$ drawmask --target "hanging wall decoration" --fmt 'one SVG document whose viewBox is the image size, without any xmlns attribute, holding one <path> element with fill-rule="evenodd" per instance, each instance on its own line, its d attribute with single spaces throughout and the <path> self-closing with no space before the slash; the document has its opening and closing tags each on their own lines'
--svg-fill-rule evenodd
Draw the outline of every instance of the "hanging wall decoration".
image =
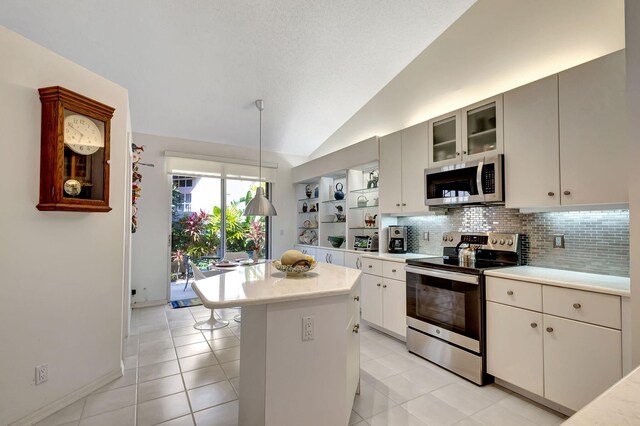
<svg viewBox="0 0 640 426">
<path fill-rule="evenodd" d="M 132 213 L 131 232 L 135 233 L 137 229 L 137 200 L 140 196 L 141 189 L 140 184 L 143 176 L 139 173 L 140 159 L 141 159 L 140 154 L 145 151 L 143 146 L 137 146 L 133 143 L 131 144 L 132 150 Z"/>
</svg>

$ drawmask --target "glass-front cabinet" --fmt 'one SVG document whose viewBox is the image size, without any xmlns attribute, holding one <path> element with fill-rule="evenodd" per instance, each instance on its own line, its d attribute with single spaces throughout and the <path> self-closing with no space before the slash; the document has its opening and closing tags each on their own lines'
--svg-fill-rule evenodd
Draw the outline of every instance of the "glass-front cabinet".
<svg viewBox="0 0 640 426">
<path fill-rule="evenodd" d="M 502 95 L 497 96 L 469 106 L 462 110 L 462 115 L 463 119 L 462 123 L 463 145 L 462 155 L 465 160 L 469 160 L 480 159 L 481 157 L 503 153 L 503 122 Z"/>
<path fill-rule="evenodd" d="M 429 120 L 429 167 L 437 167 L 468 160 L 475 160 L 487 156 L 503 153 L 502 94 L 474 104 L 459 110 Z"/>
</svg>

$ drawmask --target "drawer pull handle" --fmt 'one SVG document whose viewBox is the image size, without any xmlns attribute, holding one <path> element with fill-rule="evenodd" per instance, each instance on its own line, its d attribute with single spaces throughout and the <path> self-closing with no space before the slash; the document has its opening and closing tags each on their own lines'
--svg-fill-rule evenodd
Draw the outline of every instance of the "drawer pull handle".
<svg viewBox="0 0 640 426">
<path fill-rule="evenodd" d="M 581 308 L 581 304 L 579 303 L 574 303 L 573 306 L 575 309 L 579 309 Z"/>
<path fill-rule="evenodd" d="M 569 195 L 572 193 L 569 191 L 564 191 L 563 194 L 568 196 Z"/>
<path fill-rule="evenodd" d="M 358 296 L 354 296 L 354 300 L 357 301 L 361 300 L 360 299 L 360 297 Z"/>
<path fill-rule="evenodd" d="M 537 323 L 534 322 L 529 325 L 533 328 L 537 328 Z"/>
<path fill-rule="evenodd" d="M 507 295 L 509 295 L 509 296 L 513 295 L 513 291 L 509 290 L 508 292 L 507 290 Z"/>
<path fill-rule="evenodd" d="M 554 331 L 555 330 L 551 327 L 547 327 L 546 330 L 546 331 L 550 333 Z"/>
<path fill-rule="evenodd" d="M 369 268 L 373 268 L 372 267 L 371 263 L 370 265 L 368 265 Z"/>
<path fill-rule="evenodd" d="M 395 273 L 398 271 L 396 269 L 392 269 L 392 272 Z"/>
<path fill-rule="evenodd" d="M 552 196 L 551 197 L 555 195 L 555 193 L 553 192 L 548 192 L 548 196 Z"/>
<path fill-rule="evenodd" d="M 387 288 L 387 285 L 383 285 L 383 288 Z"/>
<path fill-rule="evenodd" d="M 379 287 L 382 285 L 379 283 L 377 283 L 377 286 Z"/>
<path fill-rule="evenodd" d="M 360 325 L 359 324 L 355 324 L 353 328 L 353 333 L 359 334 L 357 333 L 359 333 L 359 329 Z"/>
</svg>

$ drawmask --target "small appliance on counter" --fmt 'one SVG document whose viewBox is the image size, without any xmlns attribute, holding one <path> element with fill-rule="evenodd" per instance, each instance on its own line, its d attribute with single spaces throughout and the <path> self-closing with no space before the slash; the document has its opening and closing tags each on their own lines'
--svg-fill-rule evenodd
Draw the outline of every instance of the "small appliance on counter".
<svg viewBox="0 0 640 426">
<path fill-rule="evenodd" d="M 377 252 L 379 248 L 379 238 L 377 232 L 371 236 L 354 236 L 354 245 L 353 243 L 354 250 L 362 251 L 366 251 Z"/>
<path fill-rule="evenodd" d="M 407 239 L 408 228 L 405 226 L 398 226 L 394 225 L 388 227 L 388 253 L 407 253 L 408 248 Z"/>
</svg>

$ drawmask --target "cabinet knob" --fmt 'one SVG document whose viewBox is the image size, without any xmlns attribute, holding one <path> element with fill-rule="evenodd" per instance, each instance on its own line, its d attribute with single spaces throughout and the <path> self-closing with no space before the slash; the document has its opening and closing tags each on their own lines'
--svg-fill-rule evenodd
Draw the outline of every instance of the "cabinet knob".
<svg viewBox="0 0 640 426">
<path fill-rule="evenodd" d="M 406 206 L 406 203 L 402 203 L 402 206 Z"/>
<path fill-rule="evenodd" d="M 548 196 L 553 196 L 556 194 L 553 192 L 548 192 Z"/>
<path fill-rule="evenodd" d="M 529 325 L 533 328 L 537 328 L 537 323 L 534 322 Z"/>
<path fill-rule="evenodd" d="M 569 191 L 564 191 L 563 194 L 568 196 L 569 195 L 572 193 Z"/>
<path fill-rule="evenodd" d="M 379 287 L 382 285 L 379 283 L 377 283 L 377 286 Z"/>
<path fill-rule="evenodd" d="M 511 295 L 509 296 L 513 295 L 513 291 L 509 290 L 508 292 L 507 290 L 507 295 Z"/>
<path fill-rule="evenodd" d="M 361 300 L 360 299 L 360 297 L 358 296 L 354 296 L 354 300 L 357 301 Z"/>
<path fill-rule="evenodd" d="M 460 156 L 460 152 L 456 152 L 456 156 Z"/>
<path fill-rule="evenodd" d="M 392 272 L 395 273 L 398 271 L 396 269 L 392 269 Z"/>
<path fill-rule="evenodd" d="M 399 207 L 401 205 L 398 203 L 395 205 Z"/>
<path fill-rule="evenodd" d="M 555 330 L 551 327 L 547 327 L 546 330 L 546 331 L 550 333 L 554 331 Z"/>
<path fill-rule="evenodd" d="M 386 288 L 387 288 L 387 285 L 384 285 L 381 287 Z"/>
<path fill-rule="evenodd" d="M 357 333 L 359 333 L 359 329 L 360 325 L 359 324 L 355 324 L 353 328 L 353 333 L 359 334 Z"/>
<path fill-rule="evenodd" d="M 467 153 L 467 151 L 465 150 L 463 150 L 463 155 L 466 155 Z"/>
<path fill-rule="evenodd" d="M 368 265 L 369 268 L 373 268 L 372 267 L 371 263 L 370 265 Z"/>
<path fill-rule="evenodd" d="M 579 303 L 574 303 L 573 306 L 575 309 L 579 309 L 581 308 L 581 304 Z"/>
</svg>

